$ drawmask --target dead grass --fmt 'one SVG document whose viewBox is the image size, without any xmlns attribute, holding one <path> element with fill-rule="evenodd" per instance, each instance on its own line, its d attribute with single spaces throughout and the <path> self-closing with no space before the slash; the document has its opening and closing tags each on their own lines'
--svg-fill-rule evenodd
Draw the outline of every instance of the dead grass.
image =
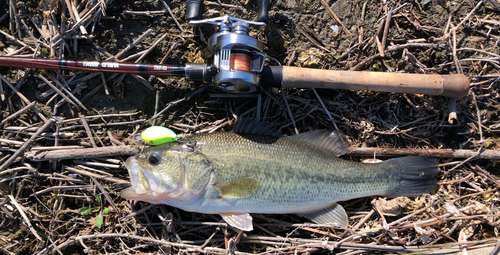
<svg viewBox="0 0 500 255">
<path fill-rule="evenodd" d="M 188 83 L 184 79 L 78 72 L 1 68 L 2 137 L 0 151 L 0 251 L 6 254 L 75 254 L 208 253 L 225 254 L 227 249 L 236 254 L 259 253 L 285 254 L 327 252 L 334 250 L 340 254 L 418 252 L 437 247 L 455 247 L 464 253 L 478 244 L 495 243 L 499 235 L 499 138 L 500 124 L 499 83 L 499 1 L 325 1 L 278 1 L 271 4 L 271 20 L 266 29 L 252 31 L 252 35 L 266 42 L 266 53 L 287 65 L 342 70 L 426 73 L 464 73 L 472 80 L 469 96 L 456 100 L 435 96 L 358 91 L 294 89 L 279 91 L 267 88 L 256 94 L 239 96 L 224 94 L 205 85 Z M 439 188 L 433 193 L 410 199 L 401 198 L 387 201 L 381 198 L 365 198 L 342 202 L 350 217 L 350 232 L 308 223 L 297 215 L 253 215 L 255 230 L 236 238 L 238 232 L 224 224 L 219 216 L 185 212 L 172 207 L 122 200 L 118 192 L 128 185 L 128 176 L 123 164 L 125 157 L 134 152 L 129 138 L 151 124 L 164 125 L 180 133 L 213 132 L 230 129 L 235 115 L 244 116 L 249 114 L 272 124 L 287 134 L 337 126 L 348 138 L 352 147 L 412 149 L 414 153 L 434 153 L 440 157 Z M 204 45 L 197 30 L 190 27 L 184 18 L 184 4 L 180 1 L 118 1 L 99 1 L 20 1 L 1 1 L 0 9 L 10 11 L 0 17 L 0 55 L 123 61 L 131 62 L 183 64 L 199 57 Z M 206 2 L 205 12 L 211 17 L 226 14 L 247 19 L 255 19 L 255 3 L 222 1 L 222 4 Z M 34 157 L 48 150 L 54 150 L 52 160 L 36 161 Z M 373 157 L 352 153 L 343 157 L 354 161 Z M 103 148 L 104 152 L 92 149 L 84 156 L 79 148 Z M 205 26 L 202 32 L 206 38 L 215 31 Z M 448 149 L 463 150 L 464 154 L 449 154 Z M 331 12 L 339 16 L 343 26 L 335 22 Z M 391 153 L 378 152 L 377 157 L 386 158 Z M 341 26 L 336 33 L 330 26 L 335 24 Z M 110 147 L 124 146 L 122 152 Z M 392 21 L 386 30 L 384 20 Z"/>
</svg>

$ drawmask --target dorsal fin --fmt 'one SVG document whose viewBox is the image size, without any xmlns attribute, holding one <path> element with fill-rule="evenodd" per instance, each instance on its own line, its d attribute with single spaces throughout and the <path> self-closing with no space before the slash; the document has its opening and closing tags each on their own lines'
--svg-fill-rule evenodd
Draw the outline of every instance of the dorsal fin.
<svg viewBox="0 0 500 255">
<path fill-rule="evenodd" d="M 279 137 L 283 136 L 282 132 L 276 129 L 269 124 L 263 123 L 256 120 L 252 118 L 245 118 L 241 117 L 237 119 L 232 131 L 238 134 L 246 134 L 259 135 L 268 136 Z"/>
<path fill-rule="evenodd" d="M 347 152 L 350 145 L 349 144 L 343 135 L 336 132 L 331 131 L 327 130 L 316 130 L 308 132 L 291 136 L 286 139 L 292 139 L 306 143 L 322 149 L 331 153 L 337 156 L 342 155 Z"/>
</svg>

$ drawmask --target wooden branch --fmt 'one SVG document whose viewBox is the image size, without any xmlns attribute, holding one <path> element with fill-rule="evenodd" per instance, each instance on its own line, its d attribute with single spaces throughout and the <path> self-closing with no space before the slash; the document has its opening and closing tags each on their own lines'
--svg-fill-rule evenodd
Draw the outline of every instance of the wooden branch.
<svg viewBox="0 0 500 255">
<path fill-rule="evenodd" d="M 388 33 L 392 17 L 392 10 L 389 10 L 386 18 L 384 27 L 382 40 L 381 45 L 382 51 L 380 52 L 382 57 L 384 57 L 384 51 L 386 44 Z"/>
<path fill-rule="evenodd" d="M 295 0 L 296 3 L 298 7 L 300 12 L 303 13 L 304 12 L 304 8 L 300 2 L 299 0 Z"/>
<path fill-rule="evenodd" d="M 43 151 L 39 151 L 41 150 L 27 152 L 25 155 L 27 158 L 33 161 L 63 160 L 72 159 L 77 159 L 100 158 L 111 157 L 125 155 L 135 155 L 140 151 L 138 147 L 134 146 L 111 146 L 109 147 L 90 148 L 80 149 L 57 150 Z"/>
<path fill-rule="evenodd" d="M 142 34 L 134 41 L 128 46 L 113 57 L 111 58 L 106 59 L 106 61 L 118 60 L 122 55 L 134 47 L 154 30 L 150 29 L 149 29 Z"/>
<path fill-rule="evenodd" d="M 180 24 L 173 13 L 172 12 L 168 4 L 163 0 L 161 0 L 162 3 L 167 10 L 174 21 L 178 27 L 181 31 L 181 33 L 185 33 L 186 32 Z"/>
<path fill-rule="evenodd" d="M 317 47 L 322 49 L 323 50 L 328 52 L 331 53 L 331 51 L 323 46 L 322 46 L 320 42 L 319 42 L 310 35 L 303 30 L 307 28 L 304 26 L 300 26 L 302 27 L 297 27 L 297 30 L 303 35 L 312 43 Z"/>
<path fill-rule="evenodd" d="M 60 90 L 53 84 L 44 77 L 44 76 L 40 74 L 38 77 L 41 79 L 48 85 L 58 94 L 65 99 L 71 104 L 78 108 L 80 108 L 80 105 L 83 109 L 87 110 L 83 104 L 79 105 L 74 102 Z M 65 90 L 67 93 L 71 94 L 69 91 Z"/>
<path fill-rule="evenodd" d="M 117 184 L 122 184 L 131 185 L 129 181 L 116 178 L 115 177 L 105 176 L 93 173 L 85 170 L 67 166 L 65 166 L 64 169 L 78 174 L 104 180 L 110 182 Z"/>
<path fill-rule="evenodd" d="M 41 127 L 40 127 L 38 131 L 25 142 L 9 159 L 0 166 L 0 172 L 6 169 L 10 164 L 14 162 L 14 160 L 18 158 L 21 154 L 25 152 L 25 151 L 35 140 L 39 135 L 51 126 L 56 122 L 56 118 L 52 117 Z"/>
<path fill-rule="evenodd" d="M 407 43 L 409 44 L 404 44 L 389 46 L 385 50 L 385 52 L 391 52 L 401 50 L 405 48 L 431 48 L 441 50 L 449 50 L 449 47 L 445 45 L 429 43 Z M 381 57 L 380 52 L 379 54 L 375 54 L 365 59 L 361 62 L 359 63 L 355 66 L 349 69 L 349 71 L 357 71 L 361 69 L 361 68 L 369 63 L 370 63 L 375 59 L 379 57 Z"/>
<path fill-rule="evenodd" d="M 9 199 L 10 199 L 12 204 L 17 208 L 20 214 L 25 221 L 25 222 L 29 229 L 37 239 L 43 242 L 44 241 L 36 231 L 34 227 L 32 225 L 29 219 L 25 213 L 24 212 L 22 208 L 16 200 L 12 195 L 8 195 Z"/>
<path fill-rule="evenodd" d="M 468 158 L 473 156 L 477 154 L 476 159 L 500 159 L 500 150 L 488 150 L 478 151 L 462 149 L 409 149 L 387 148 L 378 148 L 368 147 L 366 148 L 352 148 L 344 155 L 351 156 L 374 156 L 389 157 L 400 156 L 421 155 L 434 157 L 439 158 Z"/>
<path fill-rule="evenodd" d="M 19 96 L 27 105 L 31 104 L 31 102 L 21 93 L 2 75 L 0 75 L 0 79 L 4 82 L 11 88 L 13 92 Z M 45 122 L 46 122 L 49 120 L 35 108 L 32 108 L 39 117 Z M 1 33 L 1 29 L 0 31 Z"/>
<path fill-rule="evenodd" d="M 342 28 L 347 35 L 349 36 L 353 35 L 351 33 L 345 26 L 339 18 L 335 13 L 330 7 L 326 1 L 324 0 L 320 0 L 322 4 L 327 10 L 331 16 L 335 19 L 338 24 L 341 25 Z"/>
<path fill-rule="evenodd" d="M 167 10 L 150 11 L 139 11 L 125 10 L 124 9 L 123 14 L 128 15 L 137 15 L 144 16 L 159 15 L 163 15 L 166 11 Z"/>
<path fill-rule="evenodd" d="M 15 118 L 23 113 L 28 110 L 35 106 L 38 103 L 35 101 L 31 102 L 31 103 L 24 107 L 20 110 L 9 116 L 0 122 L 0 126 L 2 126 L 6 124 L 9 121 Z"/>
<path fill-rule="evenodd" d="M 97 148 L 97 145 L 95 141 L 89 126 L 84 116 L 80 113 L 79 112 L 79 116 L 82 123 L 89 139 L 90 139 L 91 145 L 92 143 L 93 148 Z"/>
<path fill-rule="evenodd" d="M 485 150 L 480 152 L 472 150 L 458 149 L 409 149 L 387 148 L 377 148 L 370 147 L 366 148 L 352 148 L 343 156 L 362 156 L 373 157 L 374 155 L 378 157 L 393 157 L 400 156 L 421 155 L 439 158 L 468 158 L 477 154 L 476 159 L 500 159 L 500 151 L 496 150 Z M 118 156 L 129 156 L 137 154 L 141 149 L 137 146 L 115 146 L 95 148 L 56 150 L 49 150 L 43 151 L 39 150 L 26 152 L 25 157 L 33 161 L 63 160 L 72 159 L 77 159 L 100 158 Z"/>
</svg>

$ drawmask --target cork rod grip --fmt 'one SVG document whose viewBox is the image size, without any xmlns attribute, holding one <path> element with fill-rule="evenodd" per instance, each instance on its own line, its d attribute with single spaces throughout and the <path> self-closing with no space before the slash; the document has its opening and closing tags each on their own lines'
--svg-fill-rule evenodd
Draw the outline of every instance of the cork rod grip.
<svg viewBox="0 0 500 255">
<path fill-rule="evenodd" d="M 469 88 L 469 80 L 465 75 L 461 74 L 442 75 L 438 74 L 420 74 L 398 73 L 373 72 L 361 71 L 349 71 L 327 70 L 283 66 L 282 83 L 282 88 L 324 88 L 335 89 L 358 90 L 369 90 L 374 91 L 418 94 L 437 95 L 454 98 L 461 98 L 467 95 Z"/>
</svg>

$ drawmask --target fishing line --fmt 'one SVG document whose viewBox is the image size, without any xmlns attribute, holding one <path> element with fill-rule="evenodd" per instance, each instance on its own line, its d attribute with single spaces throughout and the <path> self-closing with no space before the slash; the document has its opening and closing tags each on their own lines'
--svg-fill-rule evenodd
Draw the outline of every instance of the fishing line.
<svg viewBox="0 0 500 255">
<path fill-rule="evenodd" d="M 238 49 L 231 52 L 230 61 L 230 69 L 233 70 L 243 71 L 250 72 L 251 70 L 251 52 L 242 49 Z"/>
</svg>

